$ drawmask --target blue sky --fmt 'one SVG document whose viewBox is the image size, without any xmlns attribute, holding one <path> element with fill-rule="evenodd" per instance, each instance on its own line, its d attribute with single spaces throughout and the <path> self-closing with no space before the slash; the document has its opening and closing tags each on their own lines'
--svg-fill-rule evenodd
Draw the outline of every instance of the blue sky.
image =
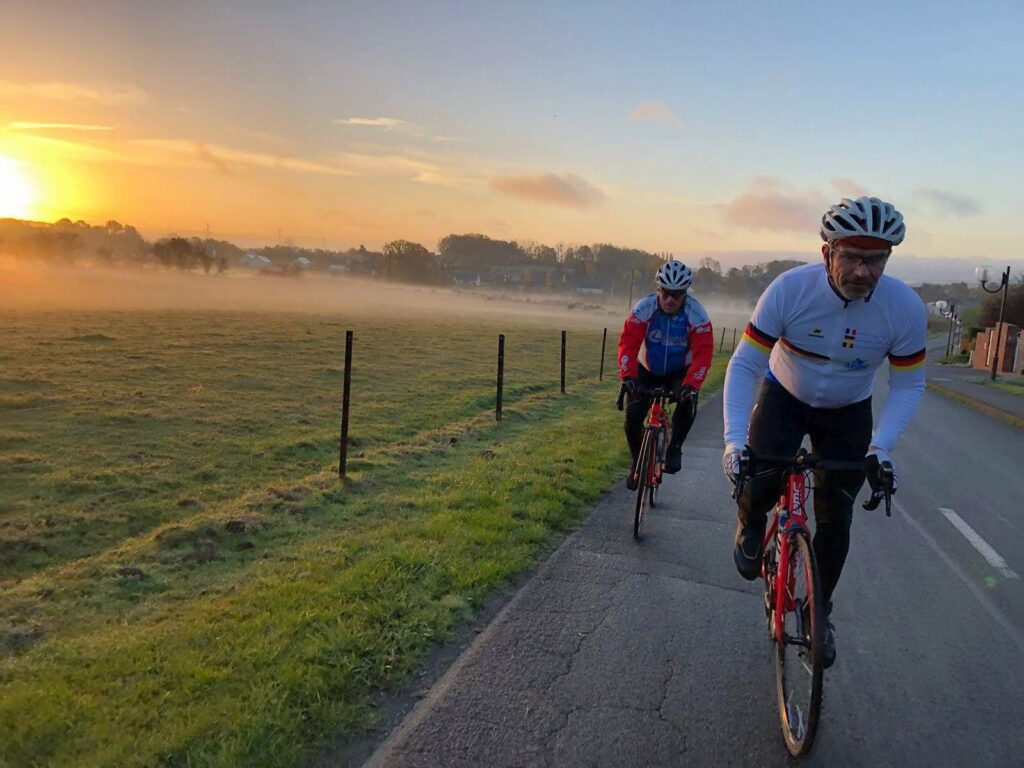
<svg viewBox="0 0 1024 768">
<path fill-rule="evenodd" d="M 0 51 L 0 153 L 21 162 L 35 178 L 37 215 L 127 219 L 150 231 L 213 229 L 228 238 L 273 241 L 280 227 L 289 237 L 344 246 L 406 237 L 432 246 L 449 231 L 478 231 L 504 238 L 617 243 L 676 253 L 816 250 L 815 218 L 841 195 L 872 193 L 894 201 L 908 216 L 906 251 L 920 256 L 970 258 L 977 252 L 1017 252 L 1022 244 L 1015 220 L 1024 165 L 1017 141 L 1024 118 L 1024 5 L 1009 3 L 503 3 L 459 2 L 127 3 L 61 4 L 12 4 L 2 11 L 12 44 Z"/>
</svg>

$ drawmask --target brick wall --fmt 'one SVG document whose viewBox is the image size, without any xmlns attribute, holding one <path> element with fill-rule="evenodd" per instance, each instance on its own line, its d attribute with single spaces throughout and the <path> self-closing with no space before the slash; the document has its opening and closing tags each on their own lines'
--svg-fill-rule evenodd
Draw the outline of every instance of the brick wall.
<svg viewBox="0 0 1024 768">
<path fill-rule="evenodd" d="M 1007 323 L 1003 323 L 998 326 L 999 372 L 1020 372 L 1019 360 L 1015 360 L 1018 340 L 1021 336 L 1021 328 Z M 988 328 L 977 335 L 973 367 L 980 370 L 991 370 L 993 363 L 993 353 L 998 344 L 994 342 L 997 328 Z"/>
</svg>

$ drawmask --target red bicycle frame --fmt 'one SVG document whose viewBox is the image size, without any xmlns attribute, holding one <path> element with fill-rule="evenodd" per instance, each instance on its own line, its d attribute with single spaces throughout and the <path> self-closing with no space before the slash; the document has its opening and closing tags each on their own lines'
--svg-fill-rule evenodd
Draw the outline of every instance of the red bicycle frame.
<svg viewBox="0 0 1024 768">
<path fill-rule="evenodd" d="M 656 429 L 664 426 L 665 413 L 659 401 L 656 397 L 650 407 L 648 414 L 648 426 Z M 652 450 L 648 467 L 648 483 L 658 483 L 662 469 L 660 464 L 656 459 L 656 451 Z"/>
<path fill-rule="evenodd" d="M 772 637 L 780 644 L 784 642 L 784 618 L 786 613 L 793 611 L 794 578 L 789 569 L 792 534 L 800 530 L 810 538 L 805 505 L 807 494 L 807 479 L 804 469 L 791 469 L 786 474 L 785 488 L 776 507 L 771 524 L 766 532 L 762 551 L 766 551 L 777 531 L 781 526 L 781 533 L 773 583 L 774 607 L 771 626 Z M 767 578 L 766 565 L 762 559 L 762 576 Z M 804 578 L 812 578 L 808 571 Z"/>
</svg>

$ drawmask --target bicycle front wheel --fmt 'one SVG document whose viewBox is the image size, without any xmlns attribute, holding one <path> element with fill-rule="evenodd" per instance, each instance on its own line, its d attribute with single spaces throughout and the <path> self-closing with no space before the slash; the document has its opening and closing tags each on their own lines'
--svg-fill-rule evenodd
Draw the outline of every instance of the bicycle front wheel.
<svg viewBox="0 0 1024 768">
<path fill-rule="evenodd" d="M 789 543 L 788 568 L 779 570 L 789 570 L 784 585 L 777 582 L 776 589 L 784 589 L 783 641 L 776 644 L 776 677 L 778 704 L 784 738 L 791 755 L 798 757 L 808 753 L 815 737 L 820 712 L 823 679 L 822 652 L 825 623 L 816 561 L 807 534 L 793 533 Z"/>
<path fill-rule="evenodd" d="M 651 479 L 648 498 L 651 509 L 655 507 L 661 482 L 662 465 L 664 460 L 665 446 L 665 429 L 658 429 L 653 443 L 656 447 L 651 474 Z"/>
<path fill-rule="evenodd" d="M 639 540 L 642 536 L 645 508 L 645 498 L 649 492 L 651 473 L 651 463 L 654 457 L 655 446 L 652 439 L 653 435 L 651 429 L 646 429 L 644 435 L 643 440 L 637 462 L 637 469 L 638 481 L 633 532 L 634 539 Z"/>
</svg>

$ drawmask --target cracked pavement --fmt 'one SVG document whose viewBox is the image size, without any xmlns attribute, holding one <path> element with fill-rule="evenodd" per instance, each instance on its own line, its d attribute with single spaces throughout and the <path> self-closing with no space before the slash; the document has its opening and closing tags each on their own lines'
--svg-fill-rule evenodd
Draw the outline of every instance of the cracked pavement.
<svg viewBox="0 0 1024 768">
<path fill-rule="evenodd" d="M 759 582 L 747 583 L 736 574 L 730 559 L 735 513 L 721 471 L 721 399 L 717 394 L 702 407 L 683 452 L 683 472 L 667 478 L 640 543 L 631 538 L 634 495 L 620 486 L 601 500 L 580 530 L 566 540 L 369 759 L 367 766 L 426 768 L 436 766 L 769 766 L 790 764 L 779 730 L 771 647 L 768 640 Z M 1012 765 L 1024 746 L 1018 715 L 1024 708 L 1018 651 L 1013 638 L 997 631 L 965 587 L 948 573 L 911 526 L 858 511 L 853 546 L 835 606 L 839 659 L 826 676 L 822 720 L 814 752 L 802 762 L 811 765 Z M 945 626 L 977 627 L 955 646 Z M 943 600 L 922 603 L 923 580 L 929 580 L 927 594 L 943 594 Z"/>
</svg>

